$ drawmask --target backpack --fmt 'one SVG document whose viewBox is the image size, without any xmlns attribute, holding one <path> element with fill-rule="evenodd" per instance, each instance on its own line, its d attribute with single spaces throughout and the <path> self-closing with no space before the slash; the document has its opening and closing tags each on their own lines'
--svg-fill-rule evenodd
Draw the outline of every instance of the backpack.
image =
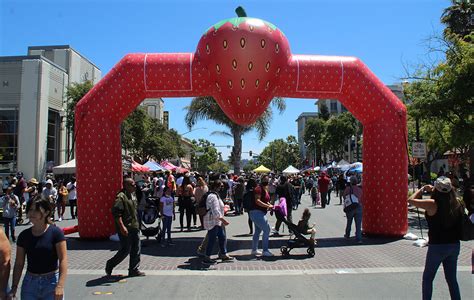
<svg viewBox="0 0 474 300">
<path fill-rule="evenodd" d="M 247 211 L 253 210 L 255 207 L 255 194 L 253 189 L 252 189 L 245 191 L 243 198 L 242 204 L 244 209 Z"/>
<path fill-rule="evenodd" d="M 461 235 L 460 239 L 463 241 L 467 241 L 472 240 L 474 239 L 474 225 L 471 221 L 463 205 L 460 205 L 462 211 L 461 214 L 462 218 L 461 223 Z"/>
<path fill-rule="evenodd" d="M 218 196 L 218 194 L 210 191 L 203 195 L 201 199 L 196 208 L 196 210 L 197 214 L 201 217 L 203 217 L 207 214 L 210 209 L 207 209 L 207 199 L 210 194 L 216 194 L 214 195 Z"/>
</svg>

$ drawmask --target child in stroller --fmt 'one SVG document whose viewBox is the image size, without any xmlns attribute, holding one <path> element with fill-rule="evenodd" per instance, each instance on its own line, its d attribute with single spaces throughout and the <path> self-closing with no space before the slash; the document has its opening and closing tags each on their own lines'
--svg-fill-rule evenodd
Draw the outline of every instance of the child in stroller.
<svg viewBox="0 0 474 300">
<path fill-rule="evenodd" d="M 287 241 L 287 245 L 280 247 L 281 254 L 285 256 L 289 255 L 291 250 L 295 248 L 307 247 L 307 252 L 310 257 L 313 257 L 315 254 L 315 232 L 314 226 L 309 228 L 308 222 L 311 215 L 308 208 L 306 208 L 303 214 L 302 218 L 297 225 L 293 224 L 292 222 L 288 221 L 283 213 L 280 209 L 275 209 L 275 215 L 278 220 L 280 220 L 288 226 L 288 228 L 292 233 L 289 240 Z M 304 235 L 307 234 L 311 234 L 311 238 L 307 239 Z"/>
<path fill-rule="evenodd" d="M 154 227 L 152 226 L 160 216 L 158 208 L 159 207 L 157 203 L 159 199 L 154 197 L 150 197 L 145 200 L 146 202 L 144 210 L 141 216 L 140 222 L 139 226 L 142 234 L 147 238 L 147 240 L 151 237 L 155 237 L 159 242 L 161 239 L 161 222 L 158 222 L 157 226 Z"/>
</svg>

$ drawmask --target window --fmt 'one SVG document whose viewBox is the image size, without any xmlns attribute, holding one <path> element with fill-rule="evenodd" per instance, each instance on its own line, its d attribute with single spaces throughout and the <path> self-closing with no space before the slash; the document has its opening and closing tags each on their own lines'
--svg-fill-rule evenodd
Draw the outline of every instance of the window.
<svg viewBox="0 0 474 300">
<path fill-rule="evenodd" d="M 48 163 L 52 162 L 52 165 L 57 165 L 58 161 L 59 147 L 59 113 L 55 111 L 49 110 L 48 115 L 48 121 L 47 144 L 47 159 L 46 159 Z"/>
<path fill-rule="evenodd" d="M 330 112 L 333 113 L 337 113 L 337 101 L 335 100 L 331 100 L 330 105 Z"/>
<path fill-rule="evenodd" d="M 17 165 L 18 123 L 18 112 L 17 108 L 0 108 L 0 173 L 8 173 L 16 171 Z"/>
</svg>

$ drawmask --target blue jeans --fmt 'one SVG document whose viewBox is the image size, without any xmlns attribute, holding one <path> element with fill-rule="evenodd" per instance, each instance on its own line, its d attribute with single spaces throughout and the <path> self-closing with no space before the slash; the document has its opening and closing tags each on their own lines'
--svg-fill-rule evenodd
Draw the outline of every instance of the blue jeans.
<svg viewBox="0 0 474 300">
<path fill-rule="evenodd" d="M 218 238 L 219 246 L 219 251 L 220 255 L 223 255 L 227 254 L 226 243 L 226 234 L 224 228 L 221 226 L 216 225 L 214 228 L 208 231 L 208 242 L 206 250 L 206 256 L 210 257 L 211 256 L 215 241 L 216 241 L 216 237 Z"/>
<path fill-rule="evenodd" d="M 55 299 L 55 289 L 57 285 L 59 278 L 59 272 L 54 273 L 46 275 L 32 275 L 27 272 L 23 280 L 21 290 L 21 299 L 28 300 L 38 300 L 45 299 L 43 300 Z"/>
<path fill-rule="evenodd" d="M 355 219 L 356 233 L 356 237 L 357 241 L 361 241 L 362 239 L 361 227 L 362 225 L 362 206 L 359 205 L 358 208 L 350 212 L 346 213 L 347 222 L 345 231 L 345 235 L 346 237 L 350 237 L 351 228 L 353 219 Z"/>
<path fill-rule="evenodd" d="M 164 217 L 162 221 L 163 223 L 163 227 L 161 235 L 163 240 L 165 236 L 165 233 L 167 233 L 167 237 L 170 242 L 171 240 L 171 232 L 172 218 L 174 217 L 168 216 L 162 216 Z"/>
<path fill-rule="evenodd" d="M 267 218 L 266 213 L 260 210 L 251 210 L 249 214 L 251 219 L 255 223 L 255 228 L 252 241 L 252 251 L 256 251 L 258 249 L 258 245 L 260 234 L 263 230 L 262 245 L 262 250 L 267 251 L 269 250 L 268 246 L 269 244 L 270 226 Z"/>
<path fill-rule="evenodd" d="M 446 281 L 448 285 L 451 298 L 455 300 L 461 299 L 460 292 L 457 280 L 457 262 L 460 249 L 460 242 L 452 244 L 429 244 L 426 258 L 425 267 L 423 274 L 422 287 L 422 291 L 423 299 L 432 299 L 433 281 L 440 265 L 442 262 Z"/>
<path fill-rule="evenodd" d="M 14 218 L 4 218 L 4 221 L 5 233 L 8 239 L 10 235 L 11 232 L 11 234 L 12 239 L 15 239 L 15 230 L 16 220 L 16 216 L 12 217 Z"/>
</svg>

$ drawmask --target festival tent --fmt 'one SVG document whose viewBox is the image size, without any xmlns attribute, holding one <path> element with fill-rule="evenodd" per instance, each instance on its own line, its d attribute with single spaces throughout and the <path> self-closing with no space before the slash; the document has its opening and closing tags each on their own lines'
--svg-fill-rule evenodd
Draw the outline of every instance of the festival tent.
<svg viewBox="0 0 474 300">
<path fill-rule="evenodd" d="M 271 170 L 262 165 L 259 166 L 259 167 L 253 170 L 254 172 L 259 173 L 267 173 L 271 172 Z"/>
<path fill-rule="evenodd" d="M 76 166 L 75 159 L 72 160 L 64 164 L 54 167 L 53 168 L 53 173 L 57 175 L 66 174 L 75 174 L 76 172 Z"/>
<path fill-rule="evenodd" d="M 183 167 L 178 167 L 175 169 L 176 173 L 179 173 L 184 174 L 189 172 L 189 170 Z"/>
<path fill-rule="evenodd" d="M 301 171 L 291 165 L 286 168 L 286 169 L 282 171 L 282 173 L 287 174 L 295 174 L 300 172 Z"/>
<path fill-rule="evenodd" d="M 145 163 L 144 166 L 149 167 L 150 171 L 157 171 L 155 172 L 165 171 L 166 169 L 156 162 L 153 161 L 149 161 Z"/>
<path fill-rule="evenodd" d="M 150 170 L 150 168 L 146 166 L 140 164 L 134 161 L 132 161 L 132 172 L 149 172 Z"/>
<path fill-rule="evenodd" d="M 159 164 L 167 170 L 171 171 L 175 171 L 177 168 L 178 167 L 174 165 L 168 161 L 163 161 Z"/>
</svg>

